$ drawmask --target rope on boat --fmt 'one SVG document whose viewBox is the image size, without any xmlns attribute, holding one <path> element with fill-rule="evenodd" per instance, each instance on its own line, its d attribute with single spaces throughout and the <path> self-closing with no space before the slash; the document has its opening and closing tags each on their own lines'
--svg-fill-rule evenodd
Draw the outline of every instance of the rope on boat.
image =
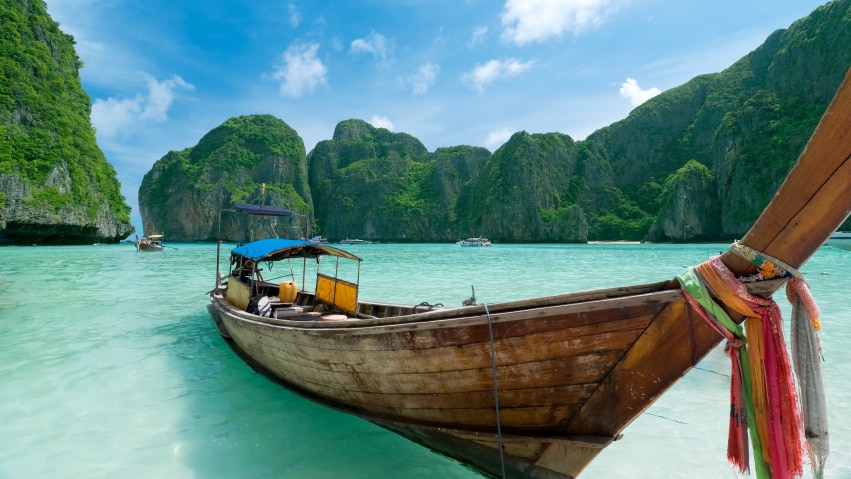
<svg viewBox="0 0 851 479">
<path fill-rule="evenodd" d="M 647 415 L 660 418 L 680 424 L 689 424 L 686 422 L 682 421 L 671 418 L 664 416 L 647 412 L 644 412 L 643 415 Z"/>
<path fill-rule="evenodd" d="M 803 276 L 798 270 L 779 260 L 764 253 L 755 250 L 735 240 L 729 248 L 729 250 L 747 260 L 757 267 L 760 275 L 759 280 L 778 278 L 793 276 L 803 280 Z"/>
<path fill-rule="evenodd" d="M 423 301 L 412 308 L 414 313 L 418 312 L 418 310 L 422 309 L 427 312 L 435 309 L 445 307 L 442 303 L 431 304 L 425 301 Z"/>
<path fill-rule="evenodd" d="M 504 479 L 506 477 L 503 450 L 503 440 L 501 430 L 501 424 L 498 393 L 499 393 L 495 352 L 495 345 L 491 317 L 486 304 L 482 304 L 485 310 L 488 322 L 488 326 L 491 349 L 491 357 L 493 378 L 494 390 L 494 396 L 496 419 L 497 430 L 499 451 L 502 476 Z"/>
</svg>

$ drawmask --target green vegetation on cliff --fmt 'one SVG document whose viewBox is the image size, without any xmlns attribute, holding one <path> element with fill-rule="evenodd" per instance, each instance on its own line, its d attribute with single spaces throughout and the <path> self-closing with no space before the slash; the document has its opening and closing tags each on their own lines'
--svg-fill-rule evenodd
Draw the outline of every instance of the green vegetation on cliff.
<svg viewBox="0 0 851 479">
<path fill-rule="evenodd" d="M 434 203 L 439 199 L 427 180 L 432 176 L 435 166 L 424 146 L 412 136 L 375 127 L 361 120 L 350 119 L 339 123 L 335 129 L 333 139 L 320 142 L 308 157 L 310 182 L 316 209 L 316 218 L 323 234 L 334 238 L 353 237 L 399 241 L 429 238 L 434 227 L 435 213 L 445 214 L 448 205 Z"/>
<path fill-rule="evenodd" d="M 130 209 L 121 194 L 115 171 L 98 147 L 90 120 L 90 99 L 81 86 L 78 71 L 83 65 L 75 53 L 73 37 L 63 33 L 47 13 L 43 0 L 0 0 L 0 101 L 0 168 L 0 179 L 5 193 L 0 198 L 0 231 L 14 241 L 19 229 L 29 231 L 22 241 L 37 242 L 62 242 L 62 233 L 68 242 L 119 239 L 132 231 L 129 221 Z M 54 226 L 44 230 L 55 237 L 39 238 L 30 225 Z M 112 224 L 99 224 L 98 215 L 113 217 Z M 72 228 L 61 233 L 65 222 Z"/>
<path fill-rule="evenodd" d="M 613 182 L 627 198 L 655 218 L 667 215 L 670 224 L 683 224 L 683 228 L 660 237 L 649 236 L 654 240 L 728 239 L 741 236 L 766 206 L 796 160 L 851 64 L 851 0 L 837 0 L 817 9 L 809 16 L 796 22 L 789 29 L 775 31 L 765 43 L 721 73 L 699 76 L 684 85 L 667 91 L 638 107 L 624 120 L 593 134 L 588 138 L 619 173 Z M 692 159 L 706 166 L 712 174 L 711 184 L 704 190 L 709 197 L 696 198 L 693 208 L 710 200 L 715 204 L 708 210 L 665 209 L 661 202 L 655 205 L 648 193 L 659 190 L 659 185 Z M 700 218 L 703 224 L 685 224 Z"/>
<path fill-rule="evenodd" d="M 479 234 L 501 242 L 616 240 L 655 240 L 684 241 L 727 239 L 743 235 L 764 208 L 795 161 L 851 63 L 851 30 L 848 20 L 850 0 L 832 2 L 786 30 L 774 32 L 765 44 L 721 73 L 701 75 L 646 102 L 621 121 L 576 142 L 560 133 L 530 134 L 520 131 L 482 163 L 481 170 L 462 183 L 454 182 L 450 200 L 436 197 L 436 190 L 425 185 L 429 164 L 441 151 L 427 157 L 421 149 L 415 154 L 398 146 L 410 136 L 390 133 L 354 119 L 339 123 L 332 140 L 321 142 L 309 157 L 311 182 L 319 222 L 329 236 L 362 236 L 385 240 L 443 240 Z"/>
<path fill-rule="evenodd" d="M 531 134 L 519 131 L 493 153 L 471 146 L 442 147 L 430 154 L 414 136 L 387 131 L 355 118 L 338 123 L 332 139 L 319 142 L 304 162 L 304 176 L 283 175 L 275 181 L 254 166 L 263 155 L 284 156 L 301 166 L 293 131 L 279 137 L 265 132 L 280 120 L 265 118 L 263 124 L 234 119 L 212 132 L 196 148 L 168 154 L 150 173 L 152 181 L 159 177 L 173 178 L 170 189 L 159 189 L 160 198 L 139 192 L 144 220 L 146 207 L 168 198 L 177 209 L 183 188 L 200 197 L 220 190 L 215 205 L 240 200 L 248 201 L 261 182 L 276 191 L 281 204 L 315 211 L 317 232 L 333 239 L 356 237 L 386 241 L 451 241 L 470 236 L 486 236 L 497 242 L 581 242 L 592 240 L 702 241 L 731 239 L 744 234 L 770 200 L 799 155 L 851 63 L 851 0 L 834 0 L 786 29 L 772 33 L 764 44 L 720 73 L 701 75 L 640 105 L 625 119 L 591 134 L 586 140 L 576 141 L 561 133 Z M 191 239 L 210 238 L 207 232 Z"/>
<path fill-rule="evenodd" d="M 303 142 L 297 133 L 283 121 L 270 115 L 251 115 L 229 119 L 205 135 L 196 146 L 179 151 L 171 151 L 155 163 L 151 171 L 145 175 L 139 191 L 139 201 L 145 232 L 162 232 L 173 241 L 214 240 L 217 236 L 218 212 L 238 202 L 261 204 L 285 205 L 312 222 L 312 200 L 307 181 L 307 166 Z M 228 215 L 223 220 L 224 238 L 242 240 L 246 225 L 238 223 Z M 297 220 L 287 220 L 280 230 L 292 236 L 304 236 L 304 224 Z"/>
</svg>

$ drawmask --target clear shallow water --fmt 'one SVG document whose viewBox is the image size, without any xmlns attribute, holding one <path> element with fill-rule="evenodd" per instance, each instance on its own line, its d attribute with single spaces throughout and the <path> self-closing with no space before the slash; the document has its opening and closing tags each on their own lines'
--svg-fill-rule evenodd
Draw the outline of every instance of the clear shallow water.
<svg viewBox="0 0 851 479">
<path fill-rule="evenodd" d="M 481 476 L 454 462 L 369 423 L 306 401 L 261 377 L 242 363 L 218 336 L 206 312 L 207 296 L 215 281 L 215 245 L 178 243 L 161 253 L 137 253 L 131 244 L 67 247 L 0 247 L 0 478 L 335 478 L 339 477 L 474 478 Z M 468 297 L 473 284 L 480 303 L 665 280 L 719 252 L 726 245 L 497 245 L 491 248 L 461 248 L 454 245 L 381 245 L 357 245 L 348 249 L 364 258 L 361 272 L 362 298 L 455 305 Z M 729 363 L 719 348 L 706 358 L 624 431 L 624 438 L 602 452 L 581 478 L 679 477 L 724 478 L 737 476 L 725 460 Z M 831 452 L 825 478 L 851 478 L 851 403 L 851 384 L 847 379 L 851 357 L 851 252 L 822 247 L 803 268 L 822 311 L 822 332 L 831 434 Z M 789 309 L 783 293 L 776 296 L 788 319 Z"/>
</svg>

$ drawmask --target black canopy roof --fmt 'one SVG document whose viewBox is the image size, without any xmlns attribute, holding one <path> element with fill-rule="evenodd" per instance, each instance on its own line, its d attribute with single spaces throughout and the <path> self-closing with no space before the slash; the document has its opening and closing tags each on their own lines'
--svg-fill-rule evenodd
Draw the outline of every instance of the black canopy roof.
<svg viewBox="0 0 851 479">
<path fill-rule="evenodd" d="M 270 206 L 235 203 L 234 206 L 237 211 L 248 214 L 253 215 L 276 216 L 293 216 L 293 212 L 286 208 L 278 206 Z"/>
</svg>

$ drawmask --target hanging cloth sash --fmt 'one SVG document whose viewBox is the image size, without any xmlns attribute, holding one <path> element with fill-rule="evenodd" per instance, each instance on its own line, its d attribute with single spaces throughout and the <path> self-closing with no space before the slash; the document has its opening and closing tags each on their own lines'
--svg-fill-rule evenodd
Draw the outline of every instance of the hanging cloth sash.
<svg viewBox="0 0 851 479">
<path fill-rule="evenodd" d="M 818 358 L 820 352 L 814 326 L 818 325 L 818 310 L 800 274 L 791 267 L 734 242 L 730 249 L 748 259 L 759 267 L 758 279 L 796 276 L 787 284 L 787 292 L 793 305 L 793 354 L 802 397 L 803 421 L 783 334 L 780 309 L 773 300 L 751 295 L 747 289 L 717 257 L 678 276 L 688 302 L 709 324 L 727 339 L 725 351 L 731 359 L 731 412 L 727 458 L 742 472 L 749 471 L 747 437 L 750 431 L 757 478 L 793 478 L 802 475 L 805 429 L 808 449 L 815 477 L 821 477 L 828 450 L 826 412 L 821 374 Z M 745 331 L 733 321 L 722 307 L 712 299 L 712 294 L 730 310 L 745 316 Z"/>
<path fill-rule="evenodd" d="M 816 479 L 821 479 L 829 450 L 829 442 L 827 412 L 822 373 L 820 363 L 822 356 L 817 334 L 821 327 L 818 310 L 805 281 L 795 278 L 787 285 L 787 296 L 793 305 L 792 314 L 792 354 L 795 373 L 798 379 L 805 432 L 813 474 Z"/>
<path fill-rule="evenodd" d="M 745 342 L 744 332 L 711 297 L 694 268 L 689 269 L 677 277 L 685 293 L 685 297 L 694 310 L 698 312 L 707 322 L 727 340 L 725 351 L 731 361 L 731 374 L 730 397 L 731 402 L 727 454 L 728 460 L 742 472 L 750 471 L 747 438 L 747 428 L 754 423 L 748 420 L 748 415 L 753 416 L 750 372 L 741 365 L 750 363 Z M 763 472 L 767 470 L 759 444 L 759 435 L 752 431 L 751 436 L 754 440 L 754 455 L 758 477 L 765 477 Z"/>
</svg>

